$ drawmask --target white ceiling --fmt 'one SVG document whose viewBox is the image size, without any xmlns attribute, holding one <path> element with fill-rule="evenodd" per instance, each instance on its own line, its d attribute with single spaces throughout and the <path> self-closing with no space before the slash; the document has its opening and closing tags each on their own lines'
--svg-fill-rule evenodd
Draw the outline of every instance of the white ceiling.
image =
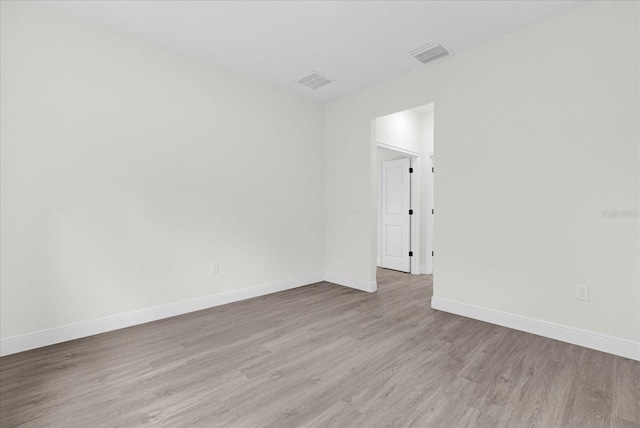
<svg viewBox="0 0 640 428">
<path fill-rule="evenodd" d="M 425 66 L 406 53 L 439 38 L 455 54 L 502 35 L 581 5 L 587 1 L 500 0 L 496 1 L 187 1 L 153 0 L 131 1 L 55 1 L 45 2 L 45 4 L 79 16 L 87 20 L 133 36 L 143 38 L 165 47 L 193 55 L 229 70 L 251 76 L 285 90 L 322 102 L 333 100 L 414 69 Z M 299 85 L 294 81 L 307 75 L 314 70 L 337 81 L 315 90 Z"/>
</svg>

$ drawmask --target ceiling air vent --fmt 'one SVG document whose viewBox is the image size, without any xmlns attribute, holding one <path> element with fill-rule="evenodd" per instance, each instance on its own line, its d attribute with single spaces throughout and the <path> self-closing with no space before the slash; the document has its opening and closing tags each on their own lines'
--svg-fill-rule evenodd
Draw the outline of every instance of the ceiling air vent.
<svg viewBox="0 0 640 428">
<path fill-rule="evenodd" d="M 314 90 L 331 83 L 335 81 L 334 80 L 326 77 L 315 71 L 312 71 L 309 75 L 295 81 Z"/>
<path fill-rule="evenodd" d="M 408 53 L 413 56 L 418 60 L 424 64 L 442 57 L 449 55 L 452 51 L 448 49 L 438 40 L 437 40 L 412 51 Z"/>
</svg>

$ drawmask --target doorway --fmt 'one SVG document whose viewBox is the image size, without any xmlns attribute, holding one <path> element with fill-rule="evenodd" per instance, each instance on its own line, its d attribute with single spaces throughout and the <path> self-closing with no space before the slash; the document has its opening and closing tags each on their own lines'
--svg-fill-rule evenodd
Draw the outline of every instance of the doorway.
<svg viewBox="0 0 640 428">
<path fill-rule="evenodd" d="M 433 160 L 433 127 L 434 111 L 433 104 L 381 117 L 374 121 L 374 138 L 376 158 L 375 186 L 377 190 L 376 257 L 376 266 L 414 274 L 431 274 L 433 267 Z"/>
</svg>

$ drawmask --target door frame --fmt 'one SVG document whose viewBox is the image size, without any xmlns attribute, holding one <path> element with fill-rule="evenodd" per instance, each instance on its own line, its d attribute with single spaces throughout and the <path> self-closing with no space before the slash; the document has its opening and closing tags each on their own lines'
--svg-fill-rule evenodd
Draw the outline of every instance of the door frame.
<svg viewBox="0 0 640 428">
<path fill-rule="evenodd" d="M 411 208 L 414 214 L 411 217 L 411 250 L 413 254 L 410 265 L 410 273 L 414 275 L 418 275 L 422 273 L 421 261 L 421 212 L 420 208 L 421 204 L 420 196 L 422 183 L 420 166 L 422 158 L 421 153 L 409 150 L 380 142 L 376 142 L 376 160 L 375 164 L 377 167 L 377 151 L 379 148 L 396 152 L 404 155 L 410 158 L 411 164 L 413 171 L 411 179 Z M 380 174 L 380 180 L 377 185 L 382 187 L 382 174 Z M 382 213 L 378 211 L 377 215 L 381 217 Z"/>
<path fill-rule="evenodd" d="M 434 156 L 433 151 L 429 153 L 424 153 L 425 164 L 426 166 L 424 183 L 426 186 L 427 201 L 426 205 L 427 213 L 427 224 L 425 225 L 425 251 L 426 249 L 425 259 L 426 263 L 423 269 L 423 274 L 433 274 L 434 249 L 433 245 L 434 239 L 434 195 Z"/>
</svg>

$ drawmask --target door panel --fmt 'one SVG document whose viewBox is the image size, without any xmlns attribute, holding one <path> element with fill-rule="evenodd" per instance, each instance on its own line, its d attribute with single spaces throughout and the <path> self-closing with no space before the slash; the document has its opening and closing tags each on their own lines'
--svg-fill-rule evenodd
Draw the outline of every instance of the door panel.
<svg viewBox="0 0 640 428">
<path fill-rule="evenodd" d="M 410 159 L 406 158 L 382 163 L 382 232 L 381 241 L 382 245 L 381 258 L 382 267 L 406 272 L 410 272 L 410 217 L 409 212 L 410 206 L 410 182 L 411 176 L 409 172 L 410 164 Z"/>
<path fill-rule="evenodd" d="M 403 232 L 403 228 L 398 226 L 388 225 L 385 230 L 386 242 L 386 247 L 384 250 L 384 254 L 389 257 L 402 258 L 403 256 L 403 238 L 402 234 Z"/>
</svg>

